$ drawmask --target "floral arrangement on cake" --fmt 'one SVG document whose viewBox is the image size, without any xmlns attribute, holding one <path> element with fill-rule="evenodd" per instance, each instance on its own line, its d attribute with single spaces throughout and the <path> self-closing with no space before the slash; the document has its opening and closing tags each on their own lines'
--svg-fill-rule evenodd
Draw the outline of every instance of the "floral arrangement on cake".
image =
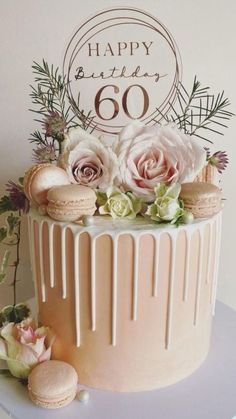
<svg viewBox="0 0 236 419">
<path fill-rule="evenodd" d="M 168 116 L 163 115 L 163 125 L 147 126 L 135 121 L 123 128 L 115 144 L 109 146 L 101 135 L 95 135 L 91 125 L 93 115 L 75 111 L 79 106 L 70 101 L 67 94 L 66 76 L 60 76 L 58 68 L 51 67 L 43 60 L 43 64 L 34 63 L 33 68 L 36 86 L 32 86 L 31 99 L 37 108 L 32 110 L 41 117 L 37 120 L 41 123 L 42 131 L 35 131 L 30 138 L 30 142 L 34 144 L 33 157 L 37 164 L 47 163 L 56 165 L 64 170 L 68 178 L 68 183 L 80 185 L 93 189 L 97 195 L 96 215 L 108 215 L 116 219 L 133 219 L 140 216 L 157 223 L 169 223 L 176 224 L 192 220 L 192 218 L 184 207 L 184 202 L 179 197 L 182 184 L 199 180 L 204 171 L 208 173 L 204 180 L 219 184 L 215 179 L 215 171 L 221 172 L 226 168 L 228 161 L 226 153 L 218 151 L 211 154 L 209 148 L 205 148 L 200 144 L 199 139 L 212 142 L 205 134 L 211 133 L 222 135 L 221 129 L 226 127 L 225 123 L 233 114 L 228 109 L 230 102 L 222 93 L 215 96 L 210 94 L 208 86 L 203 88 L 195 76 L 192 89 L 189 94 L 180 82 L 177 92 L 177 103 Z M 34 202 L 33 192 L 29 191 L 26 175 L 25 191 L 28 198 Z M 37 206 L 48 204 L 36 200 Z"/>
<path fill-rule="evenodd" d="M 74 103 L 68 99 L 66 77 L 59 74 L 59 69 L 49 65 L 43 60 L 42 64 L 34 63 L 35 86 L 31 86 L 31 96 L 37 118 L 41 129 L 32 133 L 29 140 L 33 145 L 33 159 L 35 163 L 18 182 L 9 181 L 6 187 L 6 193 L 0 200 L 0 214 L 7 213 L 6 222 L 0 229 L 0 243 L 8 246 L 0 265 L 0 283 L 5 282 L 8 268 L 13 269 L 13 304 L 3 308 L 0 314 L 0 358 L 6 360 L 11 373 L 17 377 L 26 378 L 31 368 L 39 362 L 50 358 L 52 338 L 46 346 L 45 340 L 50 331 L 44 327 L 37 328 L 31 319 L 28 307 L 23 304 L 17 304 L 16 293 L 17 273 L 20 261 L 21 216 L 29 211 L 30 207 L 36 208 L 41 214 L 50 216 L 60 221 L 74 221 L 86 224 L 86 217 L 106 217 L 118 220 L 125 219 L 135 223 L 141 218 L 152 224 L 168 223 L 175 225 L 192 222 L 195 217 L 209 216 L 221 210 L 221 195 L 219 189 L 211 184 L 219 185 L 216 173 L 221 174 L 228 164 L 227 154 L 223 151 L 212 151 L 200 144 L 200 139 L 212 143 L 207 134 L 222 135 L 221 129 L 227 127 L 226 122 L 234 115 L 228 109 L 230 103 L 223 93 L 214 96 L 194 78 L 192 90 L 188 92 L 181 83 L 177 87 L 177 99 L 175 107 L 171 106 L 169 116 L 163 115 L 163 123 L 152 126 L 145 126 L 138 121 L 134 121 L 122 129 L 116 142 L 108 145 L 102 135 L 96 135 L 91 126 L 93 116 L 82 111 L 78 114 Z M 200 194 L 198 189 L 198 198 L 201 199 L 201 189 L 205 198 L 207 194 L 213 195 L 214 203 L 210 213 L 199 212 L 198 208 L 194 208 L 187 195 L 185 185 L 191 183 L 193 189 L 196 182 L 201 182 Z M 73 185 L 71 190 L 74 197 L 76 186 L 78 193 L 75 198 L 85 203 L 85 196 L 89 201 L 89 206 L 75 207 L 69 217 L 58 205 L 66 200 L 63 194 Z M 10 246 L 16 249 L 16 260 L 10 264 Z M 64 186 L 59 199 L 57 193 L 53 194 L 52 190 Z"/>
</svg>

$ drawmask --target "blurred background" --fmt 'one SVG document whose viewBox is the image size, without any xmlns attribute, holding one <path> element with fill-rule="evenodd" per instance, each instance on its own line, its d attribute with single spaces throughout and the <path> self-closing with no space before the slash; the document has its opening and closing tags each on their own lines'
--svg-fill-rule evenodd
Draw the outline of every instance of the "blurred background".
<svg viewBox="0 0 236 419">
<path fill-rule="evenodd" d="M 62 3 L 55 0 L 9 0 L 0 2 L 1 23 L 0 28 L 0 113 L 1 117 L 0 132 L 0 196 L 4 193 L 5 184 L 9 179 L 17 180 L 31 164 L 32 145 L 27 140 L 31 132 L 38 128 L 37 123 L 33 121 L 34 115 L 28 110 L 31 106 L 29 85 L 33 82 L 31 67 L 33 60 L 40 61 L 44 58 L 48 62 L 61 67 L 65 49 L 72 35 L 82 20 L 99 9 L 115 6 L 127 5 L 127 1 L 89 0 L 68 0 Z M 236 0 L 228 0 L 222 2 L 218 0 L 177 0 L 173 1 L 159 0 L 146 0 L 144 5 L 142 0 L 129 0 L 129 5 L 145 9 L 157 17 L 171 32 L 179 47 L 183 65 L 183 84 L 190 89 L 195 73 L 204 85 L 209 85 L 215 93 L 224 89 L 232 104 L 231 110 L 236 114 L 236 60 L 235 43 L 236 31 L 235 26 Z M 226 150 L 230 159 L 230 164 L 222 179 L 222 186 L 225 199 L 219 281 L 218 290 L 218 298 L 236 310 L 235 248 L 236 236 L 235 214 L 236 196 L 236 166 L 234 159 L 236 152 L 236 116 L 231 122 L 223 137 L 216 137 L 212 151 Z M 31 276 L 27 235 L 27 222 L 23 220 L 23 232 L 21 246 L 21 259 L 17 289 L 17 301 L 24 301 L 35 294 Z M 13 302 L 12 278 L 9 274 L 7 281 L 0 286 L 0 307 Z M 0 220 L 3 225 L 5 216 L 1 216 Z M 0 257 L 4 250 L 1 246 Z"/>
</svg>

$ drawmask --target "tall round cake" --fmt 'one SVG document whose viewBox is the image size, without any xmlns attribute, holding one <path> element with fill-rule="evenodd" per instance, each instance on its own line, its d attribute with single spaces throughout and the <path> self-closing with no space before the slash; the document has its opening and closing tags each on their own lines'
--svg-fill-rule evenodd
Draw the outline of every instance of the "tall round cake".
<svg viewBox="0 0 236 419">
<path fill-rule="evenodd" d="M 204 220 L 197 220 L 193 224 L 176 227 L 168 225 L 157 226 L 139 221 L 130 224 L 126 222 L 102 222 L 96 226 L 81 226 L 70 223 L 56 222 L 31 210 L 29 217 L 29 225 L 32 265 L 36 286 L 40 322 L 50 326 L 55 332 L 57 337 L 53 349 L 53 358 L 67 361 L 75 367 L 82 383 L 96 388 L 120 391 L 132 391 L 147 390 L 172 384 L 186 377 L 199 367 L 206 357 L 209 350 L 212 316 L 214 309 L 219 256 L 221 224 L 221 213 Z"/>
</svg>

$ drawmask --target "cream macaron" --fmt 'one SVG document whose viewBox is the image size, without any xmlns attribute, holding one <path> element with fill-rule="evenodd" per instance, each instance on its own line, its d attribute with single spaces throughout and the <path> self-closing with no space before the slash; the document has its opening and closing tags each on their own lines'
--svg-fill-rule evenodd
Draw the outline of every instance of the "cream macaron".
<svg viewBox="0 0 236 419">
<path fill-rule="evenodd" d="M 47 194 L 48 190 L 54 186 L 59 185 L 63 185 L 70 184 L 69 178 L 65 170 L 54 165 L 49 163 L 42 163 L 33 166 L 26 172 L 23 183 L 24 191 L 28 199 L 35 205 L 43 205 L 47 204 Z"/>
<path fill-rule="evenodd" d="M 63 221 L 72 222 L 80 220 L 83 216 L 88 215 L 93 215 L 96 210 L 96 193 L 90 188 L 85 186 L 74 184 L 63 186 L 58 186 L 51 188 L 48 192 L 47 197 L 48 201 L 47 212 L 50 217 L 58 221 Z"/>
<path fill-rule="evenodd" d="M 47 361 L 41 363 L 34 368 L 30 374 L 28 380 L 28 388 L 30 397 L 34 404 L 44 408 L 53 409 L 63 407 L 73 401 L 77 393 L 78 375 L 74 368 L 69 364 L 62 361 L 53 360 Z"/>
<path fill-rule="evenodd" d="M 192 213 L 195 218 L 207 218 L 212 216 L 218 213 L 222 208 L 222 194 L 219 188 L 212 184 L 204 182 L 195 182 L 191 183 L 186 183 L 181 185 L 180 199 L 184 202 L 184 208 Z"/>
</svg>

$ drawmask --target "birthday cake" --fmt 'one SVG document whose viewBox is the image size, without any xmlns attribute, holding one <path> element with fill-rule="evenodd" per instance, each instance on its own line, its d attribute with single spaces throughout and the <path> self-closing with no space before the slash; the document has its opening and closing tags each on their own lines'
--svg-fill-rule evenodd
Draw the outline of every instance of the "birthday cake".
<svg viewBox="0 0 236 419">
<path fill-rule="evenodd" d="M 43 130 L 32 133 L 31 142 L 36 145 L 33 153 L 36 164 L 26 172 L 21 188 L 27 200 L 28 224 L 31 263 L 36 295 L 39 323 L 48 326 L 55 336 L 49 348 L 52 359 L 69 363 L 77 371 L 80 383 L 96 388 L 117 391 L 140 391 L 163 387 L 179 381 L 194 372 L 204 361 L 209 351 L 212 320 L 215 305 L 221 240 L 222 192 L 219 186 L 219 179 L 228 162 L 226 152 L 207 149 L 204 141 L 212 142 L 210 135 L 221 134 L 222 118 L 226 120 L 233 115 L 228 109 L 229 102 L 222 93 L 215 96 L 195 78 L 191 89 L 185 88 L 181 80 L 179 53 L 172 36 L 156 18 L 145 12 L 132 8 L 114 8 L 99 13 L 85 22 L 73 36 L 66 50 L 62 74 L 44 61 L 33 65 L 35 80 L 31 95 L 40 115 Z M 158 71 L 154 66 L 154 58 L 162 52 L 163 60 Z M 28 367 L 28 372 L 47 357 L 41 356 Z M 112 42 L 104 42 L 103 33 L 113 33 Z M 115 64 L 117 57 L 121 60 L 119 68 Z"/>
</svg>

